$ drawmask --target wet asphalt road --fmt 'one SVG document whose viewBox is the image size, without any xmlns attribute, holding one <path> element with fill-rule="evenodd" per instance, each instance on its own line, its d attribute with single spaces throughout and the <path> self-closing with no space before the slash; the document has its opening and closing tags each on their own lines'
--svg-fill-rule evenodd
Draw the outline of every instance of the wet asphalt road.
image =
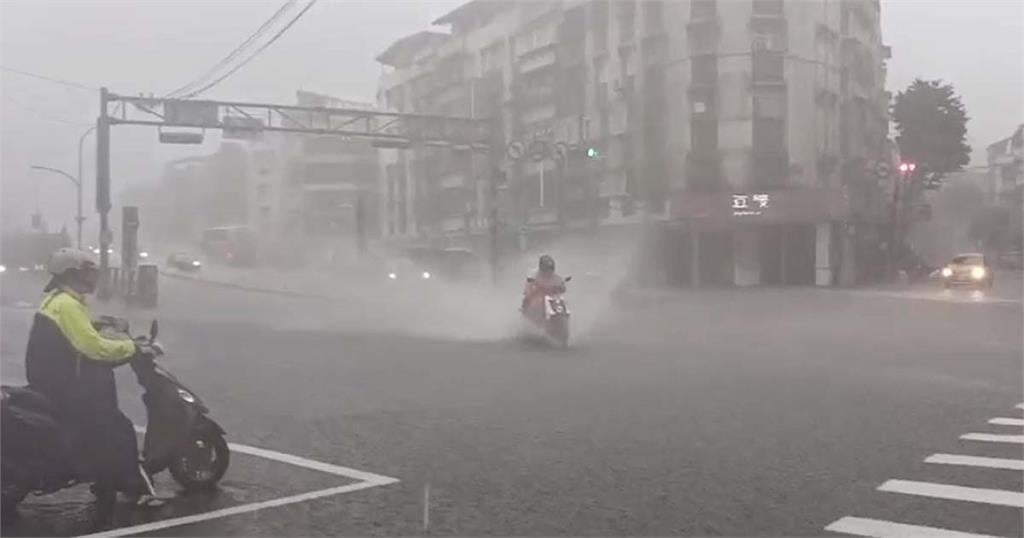
<svg viewBox="0 0 1024 538">
<path fill-rule="evenodd" d="M 1024 493 L 1021 471 L 923 462 L 934 453 L 1024 460 L 1024 443 L 961 440 L 965 433 L 1023 434 L 1021 427 L 987 423 L 994 417 L 1022 419 L 1022 316 L 1019 273 L 1000 278 L 994 291 L 978 297 L 934 289 L 850 291 L 793 288 L 696 292 L 640 297 L 595 315 L 608 304 L 569 294 L 580 321 L 573 349 L 562 353 L 516 339 L 505 312 L 514 308 L 516 289 L 502 295 L 509 308 L 462 294 L 453 302 L 369 294 L 346 304 L 268 295 L 165 279 L 159 316 L 168 367 L 205 400 L 234 442 L 399 479 L 396 483 L 142 533 L 167 536 L 336 535 L 823 535 L 827 526 L 847 516 L 999 536 L 1021 536 L 1022 506 L 994 505 L 991 494 L 972 501 L 932 497 L 877 489 L 891 479 Z M 117 524 L 127 528 L 349 484 L 354 480 L 236 452 L 221 492 L 197 498 L 178 497 L 164 510 L 143 515 L 120 509 Z M 28 498 L 17 521 L 4 521 L 3 535 L 75 535 L 92 531 L 87 492 L 72 491 L 48 498 Z M 36 302 L 33 286 L 8 278 L 3 283 L 1 350 L 4 384 L 18 380 L 31 311 L 17 301 Z M 130 372 L 120 378 L 122 405 L 138 423 L 145 421 Z M 160 490 L 175 491 L 169 476 L 158 476 Z M 136 326 L 153 314 L 135 312 Z"/>
</svg>

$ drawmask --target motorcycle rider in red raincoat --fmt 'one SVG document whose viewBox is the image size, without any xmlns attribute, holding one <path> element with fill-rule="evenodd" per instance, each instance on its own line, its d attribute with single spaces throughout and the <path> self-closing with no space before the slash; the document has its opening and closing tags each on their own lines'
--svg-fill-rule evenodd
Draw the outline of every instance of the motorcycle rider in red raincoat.
<svg viewBox="0 0 1024 538">
<path fill-rule="evenodd" d="M 546 254 L 539 257 L 537 272 L 527 278 L 524 290 L 521 308 L 522 313 L 529 318 L 536 320 L 543 317 L 543 307 L 542 300 L 545 295 L 556 295 L 566 292 L 565 280 L 555 272 L 555 263 L 552 257 Z"/>
</svg>

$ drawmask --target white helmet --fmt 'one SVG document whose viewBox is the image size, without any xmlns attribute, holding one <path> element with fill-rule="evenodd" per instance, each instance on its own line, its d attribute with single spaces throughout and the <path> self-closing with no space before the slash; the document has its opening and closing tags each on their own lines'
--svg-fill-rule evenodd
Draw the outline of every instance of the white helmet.
<svg viewBox="0 0 1024 538">
<path fill-rule="evenodd" d="M 48 266 L 48 271 L 55 276 L 59 276 L 71 269 L 81 269 L 98 266 L 93 254 L 83 250 L 71 248 L 61 248 L 53 254 Z"/>
</svg>

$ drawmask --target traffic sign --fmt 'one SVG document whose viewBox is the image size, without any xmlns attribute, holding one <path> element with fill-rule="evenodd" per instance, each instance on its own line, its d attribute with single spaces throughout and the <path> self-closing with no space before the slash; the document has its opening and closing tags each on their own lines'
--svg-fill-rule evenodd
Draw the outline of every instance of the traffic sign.
<svg viewBox="0 0 1024 538">
<path fill-rule="evenodd" d="M 875 172 L 878 177 L 884 179 L 890 177 L 891 173 L 891 168 L 890 164 L 886 161 L 878 161 L 875 166 Z"/>
<path fill-rule="evenodd" d="M 506 152 L 506 157 L 510 160 L 516 161 L 522 158 L 525 150 L 524 145 L 520 142 L 512 142 L 507 145 Z"/>
<path fill-rule="evenodd" d="M 556 142 L 554 145 L 554 155 L 555 159 L 561 161 L 566 159 L 568 152 L 568 145 L 564 142 Z"/>
<path fill-rule="evenodd" d="M 549 148 L 548 143 L 542 140 L 535 140 L 531 142 L 529 149 L 529 154 L 532 160 L 539 162 L 543 160 L 548 156 Z"/>
</svg>

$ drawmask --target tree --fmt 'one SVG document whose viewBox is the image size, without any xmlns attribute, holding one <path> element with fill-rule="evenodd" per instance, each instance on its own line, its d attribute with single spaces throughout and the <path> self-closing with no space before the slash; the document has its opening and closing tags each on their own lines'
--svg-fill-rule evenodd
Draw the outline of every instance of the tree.
<svg viewBox="0 0 1024 538">
<path fill-rule="evenodd" d="M 892 115 L 898 134 L 896 139 L 902 158 L 917 163 L 919 173 L 923 171 L 925 183 L 937 184 L 945 175 L 962 169 L 970 160 L 971 147 L 966 143 L 966 126 L 968 117 L 960 97 L 955 94 L 953 86 L 938 80 L 915 79 L 904 91 L 897 93 L 892 106 Z"/>
</svg>

